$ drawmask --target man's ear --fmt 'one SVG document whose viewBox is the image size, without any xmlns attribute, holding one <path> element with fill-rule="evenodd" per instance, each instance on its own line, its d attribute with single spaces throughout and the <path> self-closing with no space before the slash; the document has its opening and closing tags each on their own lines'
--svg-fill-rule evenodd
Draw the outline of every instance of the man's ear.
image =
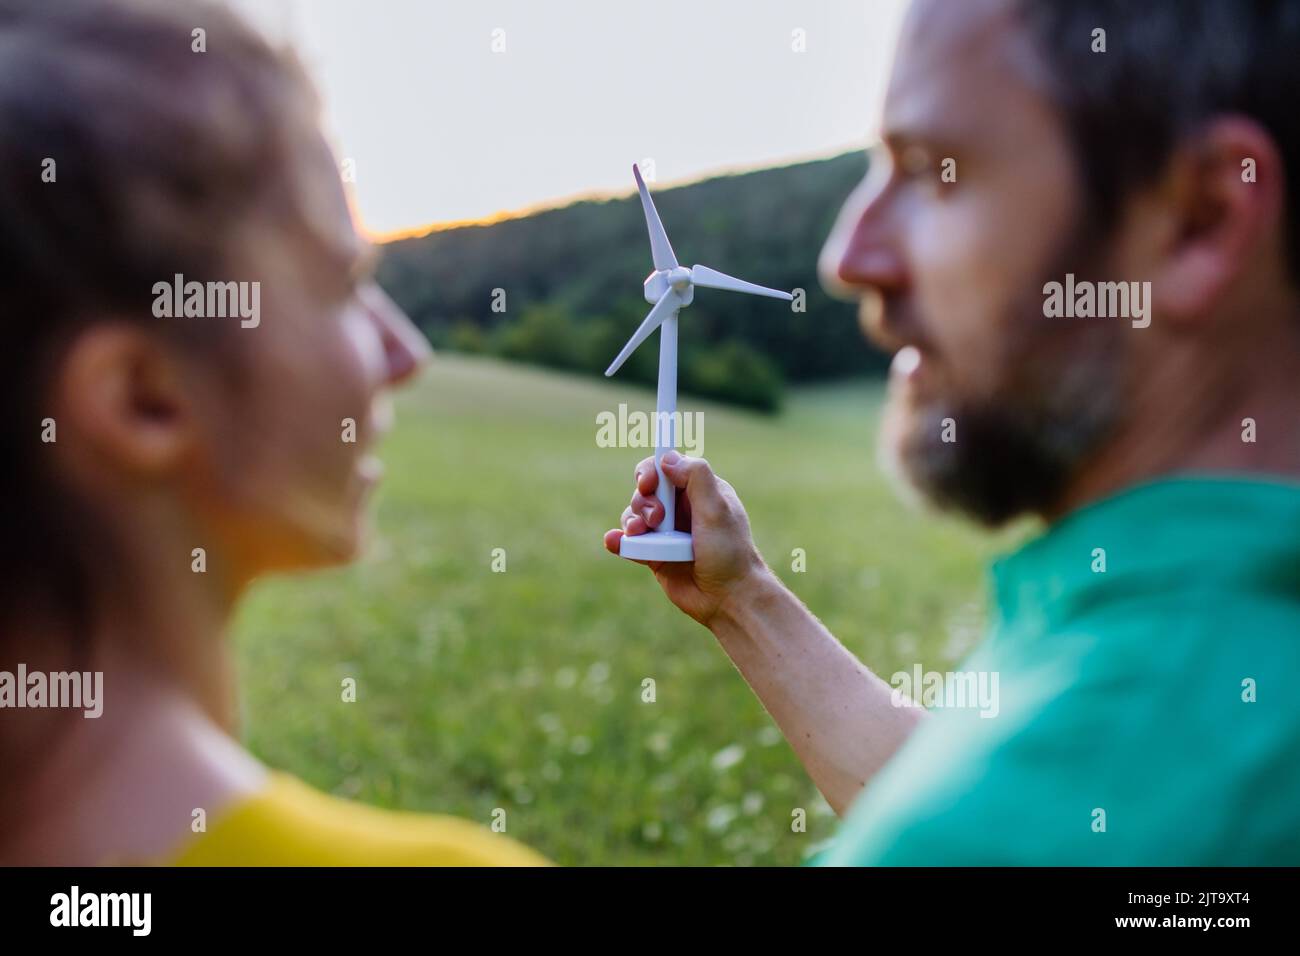
<svg viewBox="0 0 1300 956">
<path fill-rule="evenodd" d="M 178 360 L 157 337 L 127 323 L 98 323 L 79 332 L 66 349 L 55 378 L 55 406 L 61 419 L 60 432 L 77 436 L 77 443 L 92 452 L 97 467 L 115 468 L 125 473 L 143 476 L 163 473 L 177 466 L 191 450 L 196 429 Z"/>
<path fill-rule="evenodd" d="M 1177 149 L 1159 199 L 1166 210 L 1166 242 L 1152 280 L 1153 307 L 1159 315 L 1177 321 L 1187 321 L 1207 313 L 1228 294 L 1243 275 L 1271 256 L 1281 268 L 1285 246 L 1281 232 L 1284 218 L 1285 187 L 1282 158 L 1273 137 L 1258 122 L 1242 117 L 1224 117 L 1211 122 Z"/>
</svg>

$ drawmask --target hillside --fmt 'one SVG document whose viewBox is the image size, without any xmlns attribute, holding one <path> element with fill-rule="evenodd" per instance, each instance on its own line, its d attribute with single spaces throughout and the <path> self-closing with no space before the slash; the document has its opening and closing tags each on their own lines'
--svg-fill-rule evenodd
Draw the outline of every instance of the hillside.
<svg viewBox="0 0 1300 956">
<path fill-rule="evenodd" d="M 667 603 L 648 570 L 605 553 L 600 542 L 629 499 L 633 466 L 648 449 L 598 447 L 596 415 L 625 401 L 642 410 L 653 406 L 652 391 L 482 358 L 440 355 L 416 385 L 398 394 L 395 426 L 379 450 L 387 469 L 376 500 L 376 533 L 363 561 L 347 568 L 265 582 L 242 608 L 237 637 L 249 745 L 261 759 L 330 792 L 386 807 L 456 814 L 487 825 L 499 807 L 508 813 L 508 833 L 561 863 L 575 865 L 790 865 L 800 862 L 833 830 L 833 816 L 772 722 L 711 635 Z M 997 542 L 970 528 L 903 507 L 871 460 L 882 392 L 879 382 L 858 381 L 792 389 L 784 412 L 773 417 L 691 402 L 706 418 L 703 453 L 735 486 L 750 514 L 757 543 L 774 568 L 847 647 L 884 677 L 917 664 L 942 670 L 962 658 L 978 638 L 985 585 L 981 563 Z M 357 702 L 340 702 L 340 681 L 355 678 Z M 806 809 L 808 832 L 792 830 L 792 812 Z M 643 696 L 647 677 L 657 684 L 653 703 Z"/>
<path fill-rule="evenodd" d="M 703 263 L 765 285 L 806 291 L 806 312 L 796 314 L 785 304 L 703 289 L 681 323 L 682 390 L 771 411 L 779 403 L 782 383 L 826 380 L 883 368 L 884 360 L 861 340 L 852 306 L 826 297 L 816 278 L 816 259 L 841 203 L 865 171 L 865 155 L 855 152 L 830 159 L 711 179 L 678 188 L 651 190 L 680 261 L 687 264 Z M 599 375 L 648 311 L 640 286 L 651 265 L 642 211 L 634 194 L 619 200 L 587 201 L 489 225 L 466 226 L 385 244 L 378 280 L 439 347 L 495 355 Z M 641 348 L 620 374 L 630 381 L 653 382 L 656 366 L 656 348 Z M 494 289 L 505 290 L 505 312 L 493 312 Z"/>
</svg>

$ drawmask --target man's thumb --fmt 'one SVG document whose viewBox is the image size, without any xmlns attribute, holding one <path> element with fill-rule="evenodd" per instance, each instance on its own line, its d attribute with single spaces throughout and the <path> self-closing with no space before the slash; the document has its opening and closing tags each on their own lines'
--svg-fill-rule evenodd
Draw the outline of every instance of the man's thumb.
<svg viewBox="0 0 1300 956">
<path fill-rule="evenodd" d="M 683 456 L 674 451 L 668 451 L 663 457 L 660 463 L 665 475 L 675 487 L 686 490 L 691 502 L 692 510 L 697 511 L 702 506 L 707 507 L 719 500 L 718 481 L 706 459 Z"/>
</svg>

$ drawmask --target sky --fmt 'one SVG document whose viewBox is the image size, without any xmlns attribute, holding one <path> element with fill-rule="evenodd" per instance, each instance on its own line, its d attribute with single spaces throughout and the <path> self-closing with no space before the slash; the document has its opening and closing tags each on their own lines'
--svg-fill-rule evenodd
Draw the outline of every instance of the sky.
<svg viewBox="0 0 1300 956">
<path fill-rule="evenodd" d="M 892 46 L 906 0 L 658 0 L 636 3 L 619 0 L 230 0 L 265 31 L 296 46 L 324 95 L 327 126 L 340 157 L 350 159 L 355 176 L 353 201 L 363 228 L 376 237 L 438 223 L 483 219 L 592 194 L 625 194 L 634 188 L 630 164 L 639 161 L 652 184 L 680 183 L 724 171 L 776 165 L 864 147 L 877 122 Z"/>
</svg>

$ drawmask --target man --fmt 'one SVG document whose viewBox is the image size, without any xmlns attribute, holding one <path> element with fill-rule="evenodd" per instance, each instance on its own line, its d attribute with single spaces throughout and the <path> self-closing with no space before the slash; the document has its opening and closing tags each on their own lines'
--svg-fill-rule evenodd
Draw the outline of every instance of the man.
<svg viewBox="0 0 1300 956">
<path fill-rule="evenodd" d="M 737 494 L 700 459 L 665 455 L 663 472 L 688 500 L 681 512 L 695 536 L 696 562 L 652 568 L 669 599 L 713 632 L 772 715 L 835 811 L 853 810 L 826 861 L 841 864 L 1300 864 L 1300 457 L 1300 82 L 1300 2 L 1186 0 L 1152 3 L 916 0 L 903 29 L 884 110 L 881 149 L 823 252 L 824 281 L 857 295 L 871 340 L 895 352 L 881 442 L 888 461 L 925 499 L 994 527 L 1028 514 L 1047 522 L 1043 534 L 995 566 L 990 635 L 961 670 L 999 677 L 997 711 L 911 707 L 842 647 L 760 560 Z M 638 466 L 636 495 L 606 547 L 658 524 L 657 473 L 649 460 Z"/>
</svg>

